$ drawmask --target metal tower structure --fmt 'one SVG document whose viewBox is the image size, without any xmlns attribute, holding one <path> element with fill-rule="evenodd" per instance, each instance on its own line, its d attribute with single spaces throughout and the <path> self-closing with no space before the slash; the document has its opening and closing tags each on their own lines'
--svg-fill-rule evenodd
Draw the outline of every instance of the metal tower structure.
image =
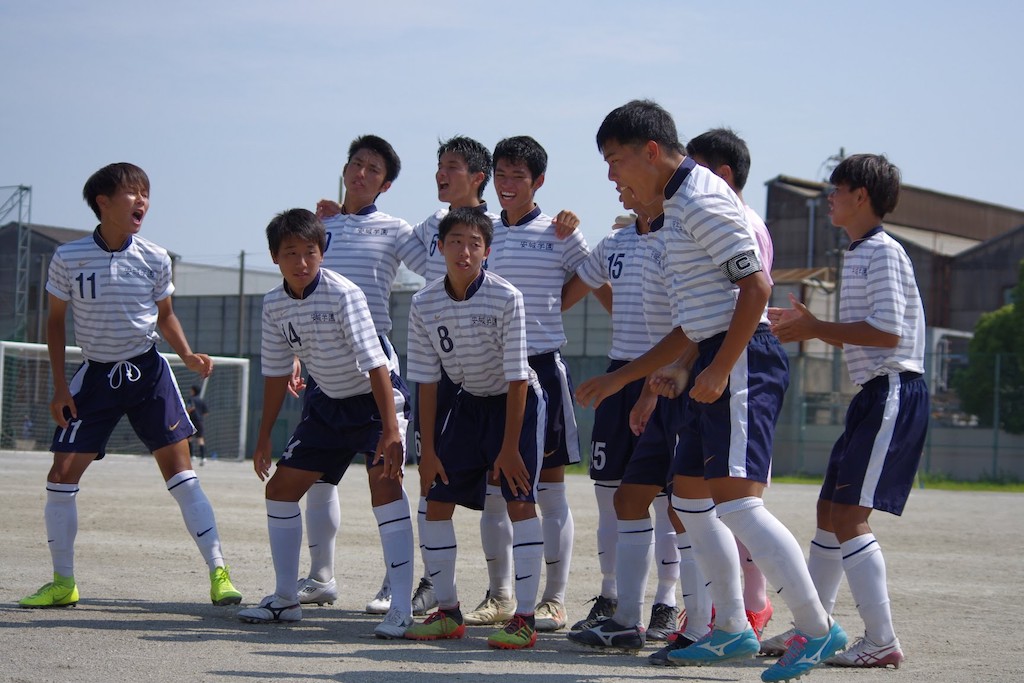
<svg viewBox="0 0 1024 683">
<path fill-rule="evenodd" d="M 31 241 L 31 187 L 22 185 L 16 186 L 0 186 L 0 197 L 4 197 L 0 207 L 0 225 L 9 214 L 17 212 L 16 280 L 14 310 L 16 320 L 12 341 L 25 341 L 26 337 L 28 317 L 28 305 Z"/>
</svg>

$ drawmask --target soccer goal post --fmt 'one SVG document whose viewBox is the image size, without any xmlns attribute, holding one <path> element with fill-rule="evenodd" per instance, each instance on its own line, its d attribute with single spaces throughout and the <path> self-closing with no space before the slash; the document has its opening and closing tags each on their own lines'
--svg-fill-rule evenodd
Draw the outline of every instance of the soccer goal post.
<svg viewBox="0 0 1024 683">
<path fill-rule="evenodd" d="M 53 392 L 47 348 L 44 344 L 0 341 L 0 380 L 2 387 L 0 398 L 0 449 L 47 451 L 50 447 L 55 425 L 49 413 L 49 405 Z M 208 456 L 229 459 L 243 459 L 246 454 L 250 361 L 244 358 L 213 356 L 214 373 L 205 381 L 187 369 L 177 355 L 162 353 L 174 372 L 182 398 L 187 400 L 192 385 L 200 387 L 200 394 L 210 411 L 204 417 L 206 449 Z M 122 418 L 108 442 L 107 453 L 148 454 L 148 450 L 136 436 L 127 419 Z M 66 347 L 64 374 L 70 380 L 83 361 L 80 347 Z"/>
</svg>

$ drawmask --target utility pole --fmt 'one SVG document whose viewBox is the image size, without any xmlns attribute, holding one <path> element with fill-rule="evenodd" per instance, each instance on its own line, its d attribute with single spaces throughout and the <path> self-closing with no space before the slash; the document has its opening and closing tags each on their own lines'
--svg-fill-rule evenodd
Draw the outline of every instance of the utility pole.
<svg viewBox="0 0 1024 683">
<path fill-rule="evenodd" d="M 0 193 L 9 191 L 10 193 L 0 206 L 0 223 L 10 213 L 17 211 L 16 277 L 14 306 L 15 326 L 11 336 L 13 341 L 25 341 L 28 327 L 28 303 L 31 243 L 31 187 L 22 185 L 0 187 Z"/>
</svg>

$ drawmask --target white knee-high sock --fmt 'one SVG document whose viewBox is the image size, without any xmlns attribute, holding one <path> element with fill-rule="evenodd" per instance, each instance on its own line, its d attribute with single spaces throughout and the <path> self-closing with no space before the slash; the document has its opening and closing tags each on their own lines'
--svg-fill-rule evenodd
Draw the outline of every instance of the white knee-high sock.
<svg viewBox="0 0 1024 683">
<path fill-rule="evenodd" d="M 455 569 L 457 550 L 456 536 L 452 520 L 424 521 L 423 542 L 428 574 L 433 582 L 440 609 L 448 609 L 456 607 L 459 603 L 456 584 Z"/>
<path fill-rule="evenodd" d="M 597 535 L 597 545 L 598 559 L 602 577 L 600 595 L 612 599 L 617 598 L 616 569 L 617 520 L 613 501 L 615 493 L 618 489 L 619 481 L 597 481 L 594 485 L 595 497 L 597 501 L 598 516 Z"/>
<path fill-rule="evenodd" d="M 809 572 L 823 607 L 830 616 L 833 612 L 843 575 L 843 565 L 840 544 L 835 534 L 818 528 L 811 542 L 807 564 Z"/>
<path fill-rule="evenodd" d="M 750 555 L 749 551 L 740 540 L 736 538 L 736 542 L 743 580 L 743 596 L 745 609 L 754 612 L 759 612 L 765 609 L 767 605 L 766 579 Z"/>
<path fill-rule="evenodd" d="M 489 582 L 488 590 L 493 598 L 506 600 L 511 599 L 513 592 L 513 524 L 508 516 L 507 505 L 500 486 L 487 485 L 485 504 L 480 520 L 481 543 L 487 566 Z"/>
<path fill-rule="evenodd" d="M 306 510 L 305 517 L 307 542 L 310 558 L 310 568 L 309 577 L 321 582 L 327 582 L 334 577 L 336 539 L 341 523 L 340 505 L 337 486 L 328 482 L 318 481 L 306 492 Z"/>
<path fill-rule="evenodd" d="M 389 581 L 392 591 L 392 608 L 396 608 L 407 616 L 412 614 L 411 600 L 414 571 L 413 557 L 414 553 L 413 534 L 409 500 L 403 490 L 401 499 L 372 508 L 377 522 Z"/>
<path fill-rule="evenodd" d="M 289 603 L 298 603 L 297 587 L 300 555 L 302 539 L 302 523 L 301 510 L 298 502 L 267 500 L 266 505 L 268 530 L 272 559 L 275 571 L 276 582 L 275 595 Z"/>
<path fill-rule="evenodd" d="M 618 603 L 613 620 L 624 626 L 631 627 L 642 623 L 643 605 L 651 559 L 654 547 L 654 535 L 653 522 L 649 517 L 637 520 L 618 520 L 617 525 L 618 530 L 616 571 L 618 586 Z"/>
<path fill-rule="evenodd" d="M 74 577 L 74 544 L 78 529 L 77 504 L 76 500 L 80 485 L 46 482 L 46 502 L 44 508 L 44 516 L 49 548 L 54 572 L 62 577 Z"/>
<path fill-rule="evenodd" d="M 568 504 L 565 482 L 540 482 L 536 489 L 536 500 L 541 513 L 544 539 L 544 552 L 546 568 L 546 581 L 542 601 L 552 601 L 564 605 L 574 538 L 574 521 Z"/>
<path fill-rule="evenodd" d="M 873 642 L 882 645 L 892 642 L 896 638 L 892 621 L 890 601 L 887 589 L 887 573 L 881 548 L 873 534 L 869 533 L 854 538 L 841 544 L 842 563 L 852 595 L 865 625 L 865 635 Z"/>
<path fill-rule="evenodd" d="M 219 536 L 212 506 L 199 484 L 196 474 L 193 470 L 185 470 L 174 475 L 166 482 L 167 488 L 178 504 L 187 529 L 198 547 L 210 571 L 224 564 Z"/>
<path fill-rule="evenodd" d="M 765 508 L 762 499 L 755 497 L 747 497 L 718 504 L 718 515 L 738 539 L 742 541 L 761 570 L 777 590 L 793 614 L 795 627 L 801 632 L 812 637 L 823 637 L 829 630 L 828 616 L 822 607 L 802 554 L 799 544 L 788 529 Z"/>
<path fill-rule="evenodd" d="M 533 614 L 539 589 L 544 549 L 542 525 L 540 520 L 535 517 L 512 523 L 513 533 L 513 554 L 514 560 L 516 611 L 517 614 Z"/>
<path fill-rule="evenodd" d="M 680 559 L 680 579 L 683 602 L 686 613 L 685 636 L 695 641 L 703 637 L 709 630 L 712 612 L 712 602 L 709 583 L 705 578 L 696 560 L 695 554 L 691 545 L 688 532 L 675 535 Z"/>
<path fill-rule="evenodd" d="M 424 525 L 426 521 L 427 500 L 425 496 L 420 496 L 419 499 L 416 520 L 416 533 L 419 540 L 418 544 L 421 560 L 423 567 L 423 572 L 422 576 L 429 579 L 428 572 L 426 566 L 426 554 L 423 541 L 424 533 Z"/>
<path fill-rule="evenodd" d="M 657 564 L 658 583 L 654 603 L 675 607 L 677 603 L 676 596 L 676 588 L 679 582 L 680 574 L 680 562 L 678 549 L 676 545 L 676 533 L 668 514 L 669 500 L 667 494 L 662 493 L 657 495 L 654 501 L 654 558 Z"/>
<path fill-rule="evenodd" d="M 688 533 L 696 560 L 704 576 L 710 578 L 710 589 L 716 613 L 716 629 L 736 634 L 749 628 L 743 608 L 739 563 L 734 540 L 729 530 L 718 517 L 713 499 L 683 499 L 673 495 L 672 504 Z"/>
</svg>

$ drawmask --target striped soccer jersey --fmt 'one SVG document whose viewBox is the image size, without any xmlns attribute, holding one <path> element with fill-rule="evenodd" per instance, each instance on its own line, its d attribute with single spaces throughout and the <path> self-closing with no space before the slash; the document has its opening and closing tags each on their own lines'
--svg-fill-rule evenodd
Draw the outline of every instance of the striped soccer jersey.
<svg viewBox="0 0 1024 683">
<path fill-rule="evenodd" d="M 357 285 L 365 294 L 377 335 L 388 336 L 392 327 L 390 315 L 390 294 L 400 263 L 404 261 L 409 268 L 418 274 L 423 275 L 423 254 L 418 241 L 414 238 L 411 226 L 403 220 L 378 211 L 375 205 L 371 204 L 356 213 L 335 215 L 323 221 L 327 234 L 327 242 L 322 265 L 341 274 Z"/>
<path fill-rule="evenodd" d="M 363 292 L 353 282 L 330 270 L 321 268 L 316 280 L 307 287 L 301 299 L 292 298 L 281 284 L 263 297 L 261 374 L 270 377 L 292 375 L 293 358 L 298 357 L 307 368 L 321 390 L 330 398 L 341 399 L 372 392 L 367 373 L 374 368 L 387 365 L 387 359 L 381 348 Z"/>
<path fill-rule="evenodd" d="M 843 345 L 851 380 L 859 386 L 877 376 L 908 371 L 924 373 L 925 318 L 913 266 L 903 247 L 879 227 L 851 245 L 844 257 L 840 295 L 840 322 L 865 321 L 877 329 L 900 336 L 900 342 L 895 348 Z"/>
<path fill-rule="evenodd" d="M 647 236 L 649 243 L 644 252 L 645 259 L 642 265 L 643 313 L 649 337 L 649 348 L 655 345 L 673 330 L 673 312 L 676 305 L 676 297 L 669 297 L 669 282 L 665 269 L 665 246 L 659 234 L 664 224 L 664 217 L 660 216 L 651 222 L 651 231 Z"/>
<path fill-rule="evenodd" d="M 552 218 L 544 214 L 538 206 L 513 226 L 508 225 L 504 219 L 496 226 L 490 254 L 487 260 L 487 268 L 505 279 L 522 292 L 526 308 L 526 333 L 529 356 L 560 350 L 566 341 L 561 314 L 561 291 L 567 276 L 574 273 L 589 253 L 586 241 L 578 229 L 562 241 L 556 237 Z"/>
<path fill-rule="evenodd" d="M 158 310 L 157 303 L 173 294 L 171 261 L 165 249 L 137 235 L 130 236 L 123 248 L 113 252 L 104 244 L 97 227 L 93 235 L 58 246 L 50 263 L 46 290 L 57 298 L 70 303 L 74 324 L 75 340 L 82 348 L 85 359 L 100 362 L 114 362 L 138 356 L 150 349 L 160 339 L 157 332 Z"/>
<path fill-rule="evenodd" d="M 656 238 L 650 234 L 640 234 L 635 226 L 615 230 L 601 240 L 576 271 L 581 280 L 593 290 L 609 282 L 612 288 L 612 340 L 609 358 L 616 360 L 634 360 L 651 348 L 651 341 L 644 315 L 644 265 L 649 257 L 647 252 L 656 247 Z"/>
<path fill-rule="evenodd" d="M 414 271 L 424 276 L 428 283 L 447 274 L 447 270 L 445 260 L 437 244 L 439 239 L 438 228 L 441 221 L 449 212 L 449 207 L 437 211 L 425 220 L 413 227 L 413 231 L 423 250 L 425 261 L 422 265 L 417 264 L 420 270 Z M 482 203 L 475 208 L 485 214 L 492 222 L 496 229 L 501 223 L 501 216 L 488 212 L 486 203 Z M 407 266 L 415 270 L 412 265 L 407 262 Z"/>
<path fill-rule="evenodd" d="M 522 294 L 507 281 L 491 272 L 482 271 L 480 276 L 469 289 L 465 300 L 455 302 L 447 292 L 444 278 L 432 281 L 413 296 L 410 313 L 408 376 L 412 382 L 432 383 L 440 381 L 442 367 L 452 381 L 473 396 L 483 397 L 507 394 L 509 382 L 528 379 L 536 385 L 535 375 L 528 364 L 525 330 L 525 312 Z"/>
<path fill-rule="evenodd" d="M 671 293 L 685 298 L 673 304 L 675 326 L 680 327 L 692 341 L 697 342 L 727 330 L 732 320 L 739 289 L 722 270 L 733 258 L 740 258 L 748 273 L 756 272 L 752 264 L 760 259 L 757 243 L 746 218 L 746 209 L 742 202 L 721 178 L 686 157 L 667 185 L 665 191 L 665 227 L 660 233 L 666 249 L 666 270 L 671 280 Z M 767 323 L 766 309 L 761 315 L 761 322 Z"/>
</svg>

